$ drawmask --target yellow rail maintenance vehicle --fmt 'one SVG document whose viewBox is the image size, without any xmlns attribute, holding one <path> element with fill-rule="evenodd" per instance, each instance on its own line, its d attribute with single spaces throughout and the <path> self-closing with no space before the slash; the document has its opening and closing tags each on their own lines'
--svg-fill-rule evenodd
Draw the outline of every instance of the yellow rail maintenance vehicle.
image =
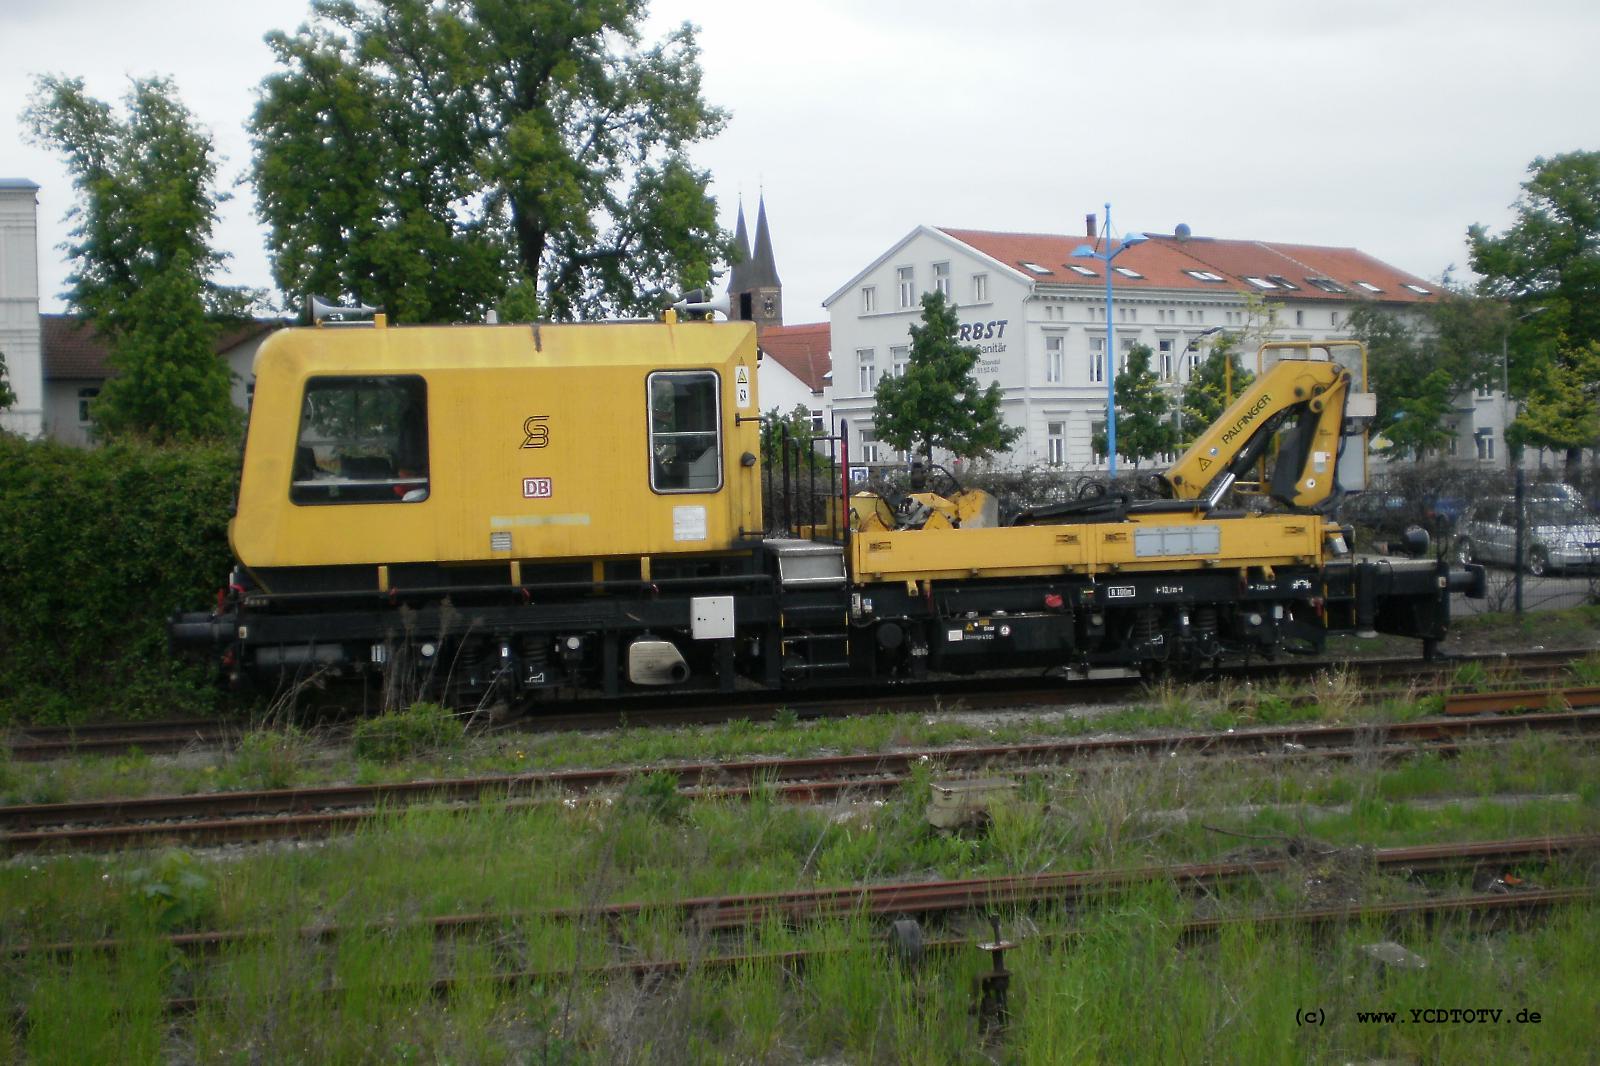
<svg viewBox="0 0 1600 1066">
<path fill-rule="evenodd" d="M 1372 408 L 1359 344 L 1266 345 L 1257 379 L 1145 493 L 1105 486 L 1087 498 L 1017 514 L 1003 525 L 994 499 L 959 486 L 893 500 L 848 492 L 845 437 L 761 438 L 753 325 L 680 319 L 669 310 L 660 321 L 582 325 L 387 327 L 383 321 L 284 330 L 261 347 L 232 540 L 238 563 L 215 611 L 174 616 L 174 641 L 212 648 L 231 680 L 275 685 L 308 677 L 351 676 L 458 703 L 512 703 L 583 689 L 611 695 L 665 687 L 778 688 L 922 678 L 934 673 L 1042 667 L 1066 678 L 1202 667 L 1224 659 L 1319 650 L 1329 632 L 1372 630 L 1421 639 L 1427 654 L 1446 633 L 1452 591 L 1482 595 L 1482 568 L 1452 568 L 1442 559 L 1357 559 L 1331 513 L 1344 481 L 1364 476 L 1364 429 Z"/>
</svg>

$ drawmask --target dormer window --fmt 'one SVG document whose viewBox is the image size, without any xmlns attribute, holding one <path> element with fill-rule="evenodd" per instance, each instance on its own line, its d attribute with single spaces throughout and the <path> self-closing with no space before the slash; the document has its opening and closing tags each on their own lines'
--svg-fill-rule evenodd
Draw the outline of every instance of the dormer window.
<svg viewBox="0 0 1600 1066">
<path fill-rule="evenodd" d="M 1346 289 L 1330 278 L 1324 277 L 1307 277 L 1307 283 L 1320 290 L 1332 294 L 1347 294 Z"/>
<path fill-rule="evenodd" d="M 1384 290 L 1372 283 L 1362 280 L 1358 280 L 1353 283 L 1365 291 L 1375 294 L 1382 294 Z"/>
<path fill-rule="evenodd" d="M 1194 279 L 1209 283 L 1223 283 L 1226 279 L 1218 274 L 1211 271 L 1194 269 L 1186 269 L 1184 273 Z"/>
<path fill-rule="evenodd" d="M 1418 295 L 1431 295 L 1433 291 L 1422 286 L 1410 283 L 1403 283 L 1402 287 Z"/>
<path fill-rule="evenodd" d="M 1029 261 L 1018 261 L 1020 266 L 1036 275 L 1047 276 L 1052 274 L 1051 270 L 1039 264 Z"/>
<path fill-rule="evenodd" d="M 1117 273 L 1125 277 L 1133 279 L 1145 279 L 1144 275 L 1131 268 L 1123 266 L 1115 266 L 1114 269 Z"/>
<path fill-rule="evenodd" d="M 1082 276 L 1089 277 L 1094 277 L 1098 276 L 1093 269 L 1077 264 L 1067 264 L 1068 269 Z"/>
</svg>

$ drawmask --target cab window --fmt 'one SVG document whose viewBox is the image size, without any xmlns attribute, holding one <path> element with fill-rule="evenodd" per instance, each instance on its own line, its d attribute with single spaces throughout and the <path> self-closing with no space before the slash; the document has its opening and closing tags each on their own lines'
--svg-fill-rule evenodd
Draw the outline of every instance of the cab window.
<svg viewBox="0 0 1600 1066">
<path fill-rule="evenodd" d="M 648 377 L 649 431 L 652 489 L 658 493 L 715 492 L 721 487 L 722 473 L 719 375 L 711 371 L 655 372 Z"/>
<path fill-rule="evenodd" d="M 426 384 L 419 376 L 315 377 L 306 384 L 293 460 L 290 497 L 297 504 L 346 503 L 418 503 L 429 495 Z"/>
</svg>

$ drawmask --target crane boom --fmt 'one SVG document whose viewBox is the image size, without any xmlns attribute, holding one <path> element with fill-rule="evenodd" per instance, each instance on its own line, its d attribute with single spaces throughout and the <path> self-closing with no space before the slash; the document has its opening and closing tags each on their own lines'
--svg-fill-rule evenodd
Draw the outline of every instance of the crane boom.
<svg viewBox="0 0 1600 1066">
<path fill-rule="evenodd" d="M 1283 358 L 1255 380 L 1158 480 L 1168 495 L 1178 499 L 1203 500 L 1214 506 L 1240 476 L 1260 458 L 1275 438 L 1280 445 L 1269 484 L 1272 497 L 1289 506 L 1312 510 L 1336 497 L 1338 454 L 1347 401 L 1351 390 L 1351 373 L 1333 361 Z"/>
</svg>

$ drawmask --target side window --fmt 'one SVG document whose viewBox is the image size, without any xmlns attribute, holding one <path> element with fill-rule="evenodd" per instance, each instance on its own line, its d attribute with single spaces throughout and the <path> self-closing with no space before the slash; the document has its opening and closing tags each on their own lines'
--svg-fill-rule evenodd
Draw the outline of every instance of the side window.
<svg viewBox="0 0 1600 1066">
<path fill-rule="evenodd" d="M 712 371 L 654 372 L 648 378 L 650 417 L 651 488 L 658 493 L 714 492 L 721 488 L 722 473 L 719 375 Z"/>
<path fill-rule="evenodd" d="M 296 504 L 349 503 L 416 503 L 427 499 L 429 491 L 426 382 L 419 376 L 313 378 L 307 382 L 293 459 L 290 498 Z"/>
</svg>

